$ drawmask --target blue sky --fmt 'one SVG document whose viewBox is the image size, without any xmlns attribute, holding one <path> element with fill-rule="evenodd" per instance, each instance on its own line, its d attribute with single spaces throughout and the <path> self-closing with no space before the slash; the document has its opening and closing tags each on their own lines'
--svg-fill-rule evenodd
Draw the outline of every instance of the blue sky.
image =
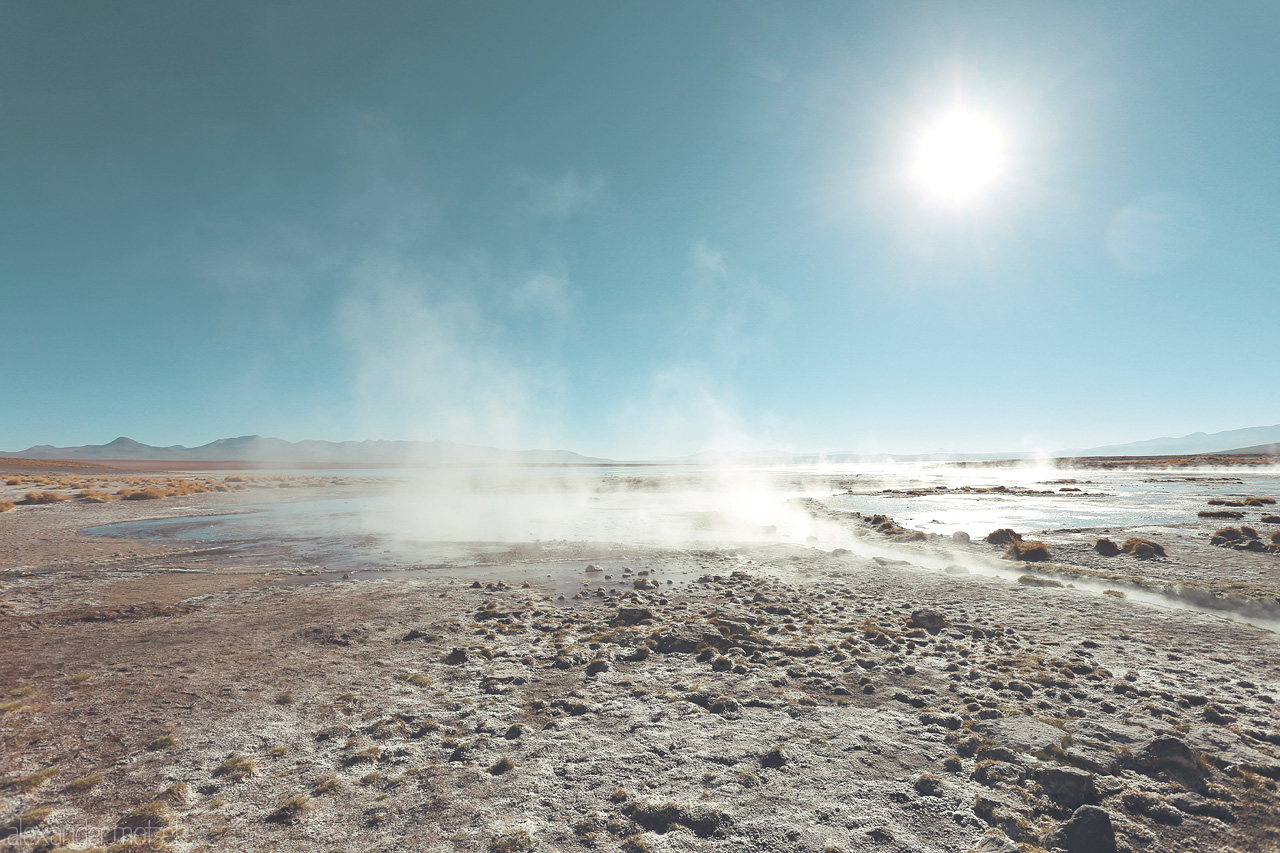
<svg viewBox="0 0 1280 853">
<path fill-rule="evenodd" d="M 291 439 L 438 439 L 635 458 L 717 448 L 886 451 L 1059 449 L 1280 422 L 1273 377 L 1280 304 L 1280 93 L 1273 70 L 1280 11 L 1275 3 L 559 3 L 40 3 L 0 5 L 0 346 L 0 449 L 105 442 L 121 434 L 152 444 L 191 444 L 249 432 Z M 971 200 L 942 200 L 912 177 L 921 133 L 958 107 L 999 129 L 999 175 Z"/>
</svg>

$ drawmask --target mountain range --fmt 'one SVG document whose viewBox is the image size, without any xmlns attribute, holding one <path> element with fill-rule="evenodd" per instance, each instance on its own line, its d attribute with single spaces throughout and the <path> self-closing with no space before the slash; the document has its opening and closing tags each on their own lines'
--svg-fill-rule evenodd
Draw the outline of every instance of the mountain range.
<svg viewBox="0 0 1280 853">
<path fill-rule="evenodd" d="M 107 444 L 74 447 L 34 446 L 23 451 L 0 454 L 0 458 L 139 461 L 327 463 L 450 465 L 497 464 L 597 464 L 611 461 L 562 450 L 537 450 L 515 451 L 444 441 L 356 441 L 334 442 L 316 440 L 292 441 L 252 435 L 217 440 L 197 447 L 173 446 L 153 447 L 122 436 Z"/>
<path fill-rule="evenodd" d="M 608 464 L 616 460 L 586 456 L 567 450 L 509 450 L 444 441 L 384 441 L 374 440 L 333 442 L 317 440 L 291 441 L 255 435 L 221 439 L 194 448 L 177 445 L 156 448 L 122 436 L 107 444 L 66 447 L 39 445 L 18 452 L 0 452 L 0 458 L 142 461 L 445 465 L 534 464 Z M 1049 454 L 1054 457 L 1191 455 L 1198 454 L 1262 455 L 1280 456 L 1280 424 L 1207 434 L 1202 432 L 1176 438 L 1169 437 L 1093 448 L 1065 450 Z M 656 462 L 695 464 L 803 464 L 881 461 L 961 461 L 1029 458 L 1036 454 L 1017 452 L 976 454 L 943 451 L 921 454 L 872 454 L 853 451 L 830 453 L 797 453 L 781 451 L 729 452 L 706 451 L 691 456 L 650 460 Z"/>
</svg>

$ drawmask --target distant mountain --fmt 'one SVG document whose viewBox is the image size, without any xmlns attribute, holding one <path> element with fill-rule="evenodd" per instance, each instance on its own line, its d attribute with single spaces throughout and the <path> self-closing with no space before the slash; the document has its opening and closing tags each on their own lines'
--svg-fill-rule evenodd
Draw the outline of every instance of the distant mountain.
<svg viewBox="0 0 1280 853">
<path fill-rule="evenodd" d="M 440 440 L 428 441 L 359 441 L 333 442 L 314 440 L 291 442 L 282 439 L 253 435 L 218 440 L 193 448 L 177 445 L 162 447 L 146 445 L 122 436 L 107 444 L 72 447 L 35 446 L 19 452 L 0 452 L 0 458 L 201 462 L 354 463 L 375 464 L 602 464 L 613 460 L 590 457 L 563 450 L 538 450 L 512 451 Z"/>
<path fill-rule="evenodd" d="M 690 456 L 661 458 L 653 461 L 683 464 L 722 465 L 799 465 L 876 463 L 895 462 L 927 462 L 1005 460 L 1017 460 L 1031 458 L 1033 454 L 1022 452 L 966 453 L 942 450 L 918 454 L 896 454 L 847 451 L 820 453 L 800 453 L 784 451 L 704 451 Z"/>
<path fill-rule="evenodd" d="M 1199 454 L 1232 452 L 1241 453 L 1243 449 L 1280 443 L 1280 425 L 1232 430 L 1209 434 L 1199 432 L 1178 438 L 1160 438 L 1123 444 L 1059 452 L 1054 456 L 1154 456 Z"/>
<path fill-rule="evenodd" d="M 1228 451 L 1224 451 L 1222 455 L 1257 456 L 1273 456 L 1280 457 L 1280 443 L 1273 443 L 1271 444 L 1260 445 L 1244 448 L 1240 448 Z"/>
</svg>

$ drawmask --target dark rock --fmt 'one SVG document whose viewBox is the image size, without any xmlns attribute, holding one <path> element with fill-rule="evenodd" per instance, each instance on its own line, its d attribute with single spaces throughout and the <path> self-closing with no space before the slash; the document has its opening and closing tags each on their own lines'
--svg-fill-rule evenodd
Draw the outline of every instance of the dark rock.
<svg viewBox="0 0 1280 853">
<path fill-rule="evenodd" d="M 649 608 L 639 608 L 625 607 L 619 609 L 617 615 L 610 621 L 610 625 L 615 626 L 630 626 L 638 624 L 645 621 L 652 621 L 655 617 L 653 613 Z"/>
<path fill-rule="evenodd" d="M 1161 735 L 1154 738 L 1143 747 L 1133 760 L 1134 769 L 1148 775 L 1163 770 L 1200 775 L 1200 769 L 1194 753 L 1188 745 L 1181 740 L 1171 735 Z"/>
<path fill-rule="evenodd" d="M 1224 822 L 1233 822 L 1237 819 L 1231 807 L 1225 803 L 1209 799 L 1191 792 L 1176 794 L 1172 799 L 1172 805 L 1180 811 L 1188 814 L 1213 817 Z"/>
<path fill-rule="evenodd" d="M 676 653 L 692 653 L 698 650 L 702 642 L 703 634 L 701 630 L 685 624 L 678 624 L 666 628 L 652 639 L 658 652 L 665 654 Z"/>
<path fill-rule="evenodd" d="M 1036 769 L 1032 776 L 1041 787 L 1048 798 L 1060 807 L 1071 810 L 1083 805 L 1097 802 L 1099 798 L 1093 775 L 1083 770 L 1059 765 L 1046 765 Z"/>
<path fill-rule="evenodd" d="M 786 755 L 780 747 L 774 747 L 761 758 L 760 762 L 762 767 L 771 768 L 780 768 L 786 764 L 788 759 Z"/>
<path fill-rule="evenodd" d="M 910 623 L 916 627 L 935 632 L 947 626 L 948 622 L 947 617 L 939 611 L 928 609 L 922 609 L 911 612 Z"/>
<path fill-rule="evenodd" d="M 1101 538 L 1096 541 L 1094 548 L 1095 552 L 1106 557 L 1115 557 L 1121 553 L 1121 548 L 1108 538 Z"/>
<path fill-rule="evenodd" d="M 465 648 L 455 647 L 444 659 L 445 663 L 451 665 L 458 665 L 468 661 L 468 653 Z"/>
<path fill-rule="evenodd" d="M 1016 785 L 1025 777 L 1025 770 L 1020 764 L 990 759 L 978 760 L 970 777 L 977 783 L 993 788 L 1008 785 Z"/>
<path fill-rule="evenodd" d="M 1075 811 L 1070 819 L 1053 832 L 1045 836 L 1042 843 L 1047 848 L 1061 847 L 1069 853 L 1114 853 L 1117 849 L 1115 835 L 1110 816 L 1105 810 L 1093 805 L 1081 805 Z"/>
<path fill-rule="evenodd" d="M 698 837 L 705 838 L 725 834 L 731 824 L 729 817 L 723 813 L 706 806 L 693 806 L 672 802 L 658 804 L 647 804 L 633 803 L 628 816 L 642 827 L 663 835 L 677 825 L 688 828 Z"/>
</svg>

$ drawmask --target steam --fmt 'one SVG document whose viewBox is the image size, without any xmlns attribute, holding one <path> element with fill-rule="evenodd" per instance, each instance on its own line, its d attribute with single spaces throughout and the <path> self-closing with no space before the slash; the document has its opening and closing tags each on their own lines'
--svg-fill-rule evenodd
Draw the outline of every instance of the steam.
<svg viewBox="0 0 1280 853">
<path fill-rule="evenodd" d="M 340 304 L 336 316 L 342 342 L 352 356 L 352 410 L 361 436 L 427 440 L 442 438 L 472 444 L 519 448 L 539 433 L 539 425 L 554 421 L 561 388 L 557 370 L 528 358 L 521 363 L 511 349 L 500 344 L 510 336 L 487 316 L 469 288 L 448 287 L 443 281 L 390 260 L 369 260 L 354 272 L 352 290 Z M 523 306 L 542 305 L 558 317 L 569 311 L 566 283 L 553 277 L 534 275 L 510 297 Z"/>
</svg>

